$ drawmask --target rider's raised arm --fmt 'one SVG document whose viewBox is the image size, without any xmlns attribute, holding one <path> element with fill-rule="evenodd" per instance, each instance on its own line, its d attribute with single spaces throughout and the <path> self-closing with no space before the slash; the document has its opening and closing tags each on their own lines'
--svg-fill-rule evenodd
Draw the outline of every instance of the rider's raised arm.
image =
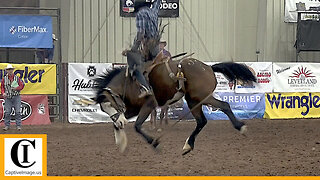
<svg viewBox="0 0 320 180">
<path fill-rule="evenodd" d="M 161 0 L 155 0 L 152 5 L 152 9 L 155 9 L 159 11 L 160 7 L 160 4 Z"/>
</svg>

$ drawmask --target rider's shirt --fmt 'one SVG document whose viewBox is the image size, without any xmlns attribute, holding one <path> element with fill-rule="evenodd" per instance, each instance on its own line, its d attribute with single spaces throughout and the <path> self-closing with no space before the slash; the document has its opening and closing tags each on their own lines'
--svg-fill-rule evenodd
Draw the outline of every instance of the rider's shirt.
<svg viewBox="0 0 320 180">
<path fill-rule="evenodd" d="M 146 38 L 152 38 L 157 37 L 158 33 L 158 17 L 160 6 L 160 1 L 162 0 L 156 0 L 156 2 L 154 2 L 151 8 L 147 7 L 144 7 L 139 10 L 136 16 L 136 23 L 137 31 L 138 33 L 142 33 Z"/>
</svg>

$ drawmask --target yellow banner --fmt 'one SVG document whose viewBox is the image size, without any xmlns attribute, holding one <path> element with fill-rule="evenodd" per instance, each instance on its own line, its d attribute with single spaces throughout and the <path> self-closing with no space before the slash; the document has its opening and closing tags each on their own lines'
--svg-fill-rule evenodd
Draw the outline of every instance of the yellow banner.
<svg viewBox="0 0 320 180">
<path fill-rule="evenodd" d="M 320 93 L 266 93 L 265 95 L 266 107 L 265 111 L 264 118 L 272 119 L 276 119 L 299 118 L 320 118 Z"/>
<path fill-rule="evenodd" d="M 56 94 L 56 65 L 54 64 L 13 64 L 11 65 L 15 68 L 14 73 L 14 74 L 18 75 L 24 83 L 25 85 L 24 89 L 21 92 L 21 94 Z M 0 77 L 1 81 L 2 79 L 5 75 L 5 70 L 4 70 L 8 63 L 0 63 Z"/>
</svg>

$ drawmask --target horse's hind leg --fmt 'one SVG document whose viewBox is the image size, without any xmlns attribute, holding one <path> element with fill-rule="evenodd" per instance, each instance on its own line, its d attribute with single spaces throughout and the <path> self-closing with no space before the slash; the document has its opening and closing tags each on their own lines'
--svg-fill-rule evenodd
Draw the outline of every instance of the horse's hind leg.
<svg viewBox="0 0 320 180">
<path fill-rule="evenodd" d="M 193 107 L 198 105 L 198 107 L 197 107 L 191 112 L 196 120 L 197 125 L 195 129 L 192 133 L 187 139 L 183 148 L 183 155 L 184 155 L 190 152 L 194 148 L 194 144 L 196 136 L 199 134 L 203 127 L 207 124 L 207 120 L 204 115 L 202 111 L 202 106 L 197 104 L 200 102 L 198 101 L 194 101 L 189 98 L 191 97 L 186 96 L 186 100 L 188 103 L 189 108 L 192 109 Z"/>
<path fill-rule="evenodd" d="M 150 130 L 152 130 L 156 129 L 156 125 L 157 115 L 157 110 L 155 109 L 151 112 L 150 117 Z"/>
<path fill-rule="evenodd" d="M 213 106 L 213 107 L 220 108 L 220 110 L 226 114 L 229 118 L 231 122 L 235 129 L 239 130 L 242 134 L 243 133 L 246 131 L 246 127 L 244 123 L 238 120 L 237 119 L 234 115 L 231 109 L 229 104 L 227 102 L 221 101 L 217 99 L 213 98 L 215 97 L 210 96 L 204 103 L 205 104 L 209 104 Z"/>
<path fill-rule="evenodd" d="M 149 144 L 151 144 L 156 148 L 159 143 L 160 142 L 156 141 L 154 143 L 154 139 L 150 136 L 146 134 L 146 133 L 142 131 L 142 125 L 146 119 L 147 119 L 149 115 L 155 108 L 157 103 L 156 102 L 154 98 L 155 97 L 149 97 L 145 104 L 142 107 L 138 115 L 137 119 L 135 123 L 135 128 L 136 132 L 137 132 L 142 135 Z"/>
</svg>

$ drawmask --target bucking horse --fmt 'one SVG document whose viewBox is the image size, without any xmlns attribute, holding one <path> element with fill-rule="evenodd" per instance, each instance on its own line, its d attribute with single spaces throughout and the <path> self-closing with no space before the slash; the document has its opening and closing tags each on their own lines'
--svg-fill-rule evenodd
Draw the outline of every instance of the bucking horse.
<svg viewBox="0 0 320 180">
<path fill-rule="evenodd" d="M 153 91 L 153 95 L 142 98 L 138 97 L 140 90 L 139 86 L 135 80 L 129 74 L 126 67 L 115 68 L 106 72 L 95 79 L 97 86 L 95 101 L 100 104 L 102 111 L 106 112 L 110 116 L 114 123 L 114 127 L 116 142 L 120 147 L 120 152 L 125 150 L 127 141 L 124 130 L 124 126 L 129 118 L 137 116 L 134 126 L 137 133 L 139 133 L 152 147 L 157 148 L 160 142 L 160 138 L 152 137 L 142 130 L 142 125 L 150 114 L 156 107 L 171 104 L 179 100 L 184 96 L 190 110 L 196 121 L 196 127 L 184 144 L 182 154 L 186 154 L 193 150 L 196 137 L 207 123 L 207 120 L 202 110 L 202 105 L 208 105 L 219 109 L 227 115 L 231 122 L 234 128 L 243 133 L 247 130 L 244 122 L 238 120 L 233 113 L 228 103 L 214 98 L 212 94 L 217 85 L 217 80 L 214 72 L 219 72 L 225 75 L 231 81 L 239 80 L 244 83 L 249 83 L 256 82 L 256 78 L 246 65 L 232 62 L 228 62 L 218 63 L 211 66 L 191 57 L 187 57 L 172 61 L 164 60 L 160 54 L 146 68 L 146 74 Z M 134 55 L 135 52 L 127 51 L 128 56 Z"/>
</svg>

